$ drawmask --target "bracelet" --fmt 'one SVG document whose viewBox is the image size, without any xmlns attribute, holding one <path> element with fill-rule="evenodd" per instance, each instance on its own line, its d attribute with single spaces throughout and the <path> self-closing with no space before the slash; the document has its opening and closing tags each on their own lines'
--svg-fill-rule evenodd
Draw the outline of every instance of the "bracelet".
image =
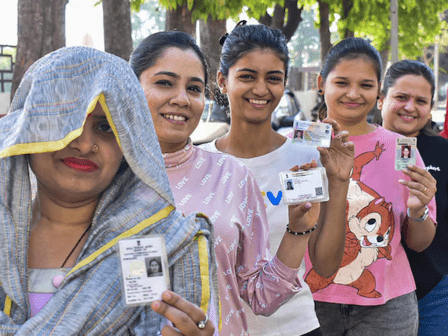
<svg viewBox="0 0 448 336">
<path fill-rule="evenodd" d="M 414 218 L 410 216 L 410 211 L 408 207 L 407 209 L 407 216 L 412 220 L 420 222 L 426 220 L 429 214 L 429 210 L 427 206 L 425 206 L 425 209 L 423 215 L 419 218 Z"/>
<path fill-rule="evenodd" d="M 317 227 L 317 222 L 314 227 L 308 230 L 301 232 L 295 232 L 289 229 L 289 224 L 287 224 L 286 228 L 287 232 L 295 235 L 303 235 L 313 232 Z"/>
</svg>

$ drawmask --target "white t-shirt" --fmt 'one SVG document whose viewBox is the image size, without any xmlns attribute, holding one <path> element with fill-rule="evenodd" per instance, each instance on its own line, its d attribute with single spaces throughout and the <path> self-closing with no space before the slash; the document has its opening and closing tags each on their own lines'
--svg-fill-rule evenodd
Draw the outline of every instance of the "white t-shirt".
<svg viewBox="0 0 448 336">
<path fill-rule="evenodd" d="M 271 253 L 275 255 L 285 232 L 288 221 L 288 209 L 282 198 L 281 186 L 279 176 L 280 172 L 287 171 L 294 166 L 310 162 L 314 159 L 319 162 L 319 152 L 313 147 L 295 145 L 288 137 L 286 142 L 280 147 L 274 151 L 262 156 L 253 158 L 237 158 L 251 170 L 262 192 L 266 207 L 270 234 Z M 305 334 L 319 327 L 319 323 L 314 308 L 314 302 L 310 289 L 304 281 L 302 290 L 269 317 L 258 316 L 252 313 L 250 309 L 246 310 L 248 328 L 250 335 L 271 336 L 292 336 Z M 215 141 L 199 146 L 211 152 L 219 152 L 215 145 Z M 302 279 L 305 272 L 305 264 L 303 261 L 298 273 Z"/>
</svg>

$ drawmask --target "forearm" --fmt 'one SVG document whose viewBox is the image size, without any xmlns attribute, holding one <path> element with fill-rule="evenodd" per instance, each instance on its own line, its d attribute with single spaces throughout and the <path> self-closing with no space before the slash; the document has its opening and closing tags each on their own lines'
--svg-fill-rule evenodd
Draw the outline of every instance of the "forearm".
<svg viewBox="0 0 448 336">
<path fill-rule="evenodd" d="M 403 225 L 402 234 L 407 246 L 411 249 L 417 252 L 421 252 L 428 247 L 431 243 L 435 235 L 436 227 L 432 219 L 428 216 L 424 221 L 417 221 L 407 216 L 407 222 Z M 415 218 L 419 218 L 418 214 Z"/>
<path fill-rule="evenodd" d="M 305 252 L 307 248 L 309 239 L 310 237 L 310 233 L 302 235 L 296 235 L 289 233 L 285 229 L 285 234 L 283 237 L 280 245 L 277 252 L 277 258 L 287 267 L 295 269 L 299 268 L 302 261 L 305 255 Z"/>
<path fill-rule="evenodd" d="M 329 180 L 329 191 L 330 197 L 329 201 L 321 204 L 321 210 L 318 221 L 318 229 L 311 235 L 309 243 L 309 255 L 315 271 L 322 276 L 328 278 L 338 270 L 343 256 L 345 242 L 346 226 L 346 199 L 349 185 L 348 181 L 333 181 Z"/>
</svg>

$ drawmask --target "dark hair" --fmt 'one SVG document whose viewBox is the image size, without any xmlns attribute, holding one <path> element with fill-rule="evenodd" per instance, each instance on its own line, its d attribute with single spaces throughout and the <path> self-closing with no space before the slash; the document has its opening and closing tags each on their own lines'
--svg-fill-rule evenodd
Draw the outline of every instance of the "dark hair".
<svg viewBox="0 0 448 336">
<path fill-rule="evenodd" d="M 389 88 L 393 87 L 398 79 L 404 76 L 409 75 L 422 76 L 427 80 L 431 87 L 431 107 L 434 103 L 433 98 L 435 91 L 435 80 L 433 72 L 427 65 L 423 63 L 418 61 L 407 60 L 403 60 L 395 63 L 390 66 L 386 73 L 384 80 L 383 86 L 381 91 L 386 97 Z"/>
<path fill-rule="evenodd" d="M 384 80 L 383 86 L 381 91 L 384 96 L 387 96 L 388 90 L 395 85 L 397 80 L 403 76 L 410 75 L 421 76 L 427 80 L 431 87 L 431 109 L 435 101 L 433 99 L 435 91 L 435 81 L 434 74 L 430 67 L 423 63 L 418 61 L 407 60 L 403 60 L 393 63 L 389 68 L 386 73 Z M 420 130 L 427 135 L 438 135 L 433 131 L 431 120 L 428 120 L 425 126 Z"/>
<path fill-rule="evenodd" d="M 273 29 L 261 24 L 257 25 L 244 25 L 244 23 L 236 26 L 229 35 L 221 37 L 220 42 L 223 46 L 221 54 L 220 65 L 220 70 L 224 76 L 228 76 L 229 68 L 233 66 L 239 59 L 248 53 L 256 49 L 270 49 L 277 53 L 278 57 L 284 62 L 285 68 L 285 81 L 286 83 L 289 63 L 289 56 L 286 38 L 279 29 Z"/>
<path fill-rule="evenodd" d="M 193 37 L 184 32 L 176 31 L 168 31 L 164 32 L 159 32 L 150 35 L 143 40 L 131 54 L 129 63 L 137 77 L 140 78 L 141 73 L 147 69 L 153 66 L 167 48 L 174 47 L 184 50 L 192 49 L 200 59 L 204 69 L 204 75 L 206 88 L 208 88 L 208 64 L 204 54 L 197 44 Z"/>
<path fill-rule="evenodd" d="M 158 268 L 158 272 L 161 272 L 162 270 L 162 266 L 159 260 L 155 258 L 153 258 L 149 260 L 148 264 L 150 267 L 152 263 L 154 260 L 157 264 L 159 269 Z"/>
<path fill-rule="evenodd" d="M 382 62 L 379 52 L 365 39 L 352 37 L 353 38 L 347 38 L 342 40 L 331 48 L 326 55 L 323 64 L 320 74 L 325 82 L 329 74 L 341 60 L 352 60 L 360 58 L 363 58 L 372 62 L 375 68 L 377 77 L 379 83 L 381 82 Z M 319 118 L 322 119 L 326 116 L 327 109 L 324 101 L 319 109 Z"/>
</svg>

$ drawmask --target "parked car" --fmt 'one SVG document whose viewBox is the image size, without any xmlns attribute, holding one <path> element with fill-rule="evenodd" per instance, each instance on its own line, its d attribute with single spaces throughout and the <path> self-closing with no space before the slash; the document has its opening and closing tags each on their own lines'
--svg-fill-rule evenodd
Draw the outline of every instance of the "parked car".
<svg viewBox="0 0 448 336">
<path fill-rule="evenodd" d="M 227 133 L 230 127 L 230 118 L 228 114 L 228 107 L 219 105 L 216 101 L 212 100 L 207 100 L 205 106 L 204 111 L 202 115 L 198 126 L 192 134 L 191 137 L 193 144 L 198 145 L 209 142 L 217 138 L 222 136 Z"/>
<path fill-rule="evenodd" d="M 286 89 L 284 94 L 279 103 L 279 104 L 272 114 L 272 118 L 271 121 L 273 129 L 277 131 L 281 128 L 289 128 L 293 126 L 293 121 L 296 116 L 301 120 L 307 120 L 307 119 L 304 113 L 301 109 L 300 104 L 297 98 L 293 92 L 288 89 Z"/>
</svg>

